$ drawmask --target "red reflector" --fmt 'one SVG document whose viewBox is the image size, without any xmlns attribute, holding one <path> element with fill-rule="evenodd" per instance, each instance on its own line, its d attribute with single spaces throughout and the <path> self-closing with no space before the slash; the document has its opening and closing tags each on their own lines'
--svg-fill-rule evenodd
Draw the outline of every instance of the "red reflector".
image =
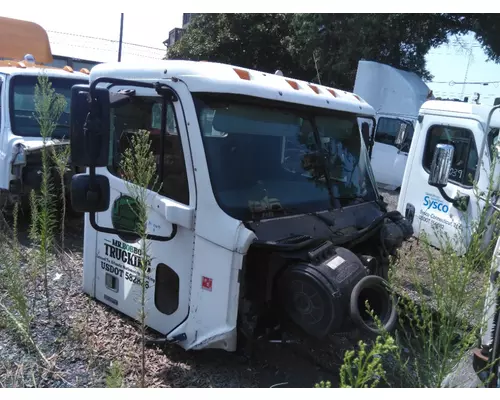
<svg viewBox="0 0 500 400">
<path fill-rule="evenodd" d="M 299 90 L 299 86 L 297 82 L 290 80 L 286 79 L 287 83 L 293 88 L 296 90 Z"/>
<path fill-rule="evenodd" d="M 316 86 L 309 84 L 308 86 L 317 94 L 319 94 L 319 90 Z"/>
<path fill-rule="evenodd" d="M 241 79 L 248 80 L 250 80 L 250 76 L 249 72 L 241 69 L 234 68 L 234 70 L 238 75 Z"/>
<path fill-rule="evenodd" d="M 336 93 L 333 89 L 328 88 L 327 91 L 333 95 L 334 97 L 338 97 Z"/>
</svg>

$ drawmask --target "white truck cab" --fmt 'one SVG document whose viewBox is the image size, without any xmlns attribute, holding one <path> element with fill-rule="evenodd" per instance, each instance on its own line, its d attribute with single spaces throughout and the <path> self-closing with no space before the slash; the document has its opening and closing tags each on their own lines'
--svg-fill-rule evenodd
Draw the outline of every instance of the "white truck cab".
<svg viewBox="0 0 500 400">
<path fill-rule="evenodd" d="M 493 214 L 499 211 L 498 203 L 500 167 L 498 137 L 500 126 L 500 105 L 488 106 L 456 101 L 433 100 L 424 103 L 420 110 L 418 121 L 410 150 L 397 208 L 412 224 L 415 237 L 421 237 L 425 234 L 426 240 L 437 249 L 449 244 L 460 256 L 467 252 L 473 230 L 483 211 L 485 228 L 481 243 L 485 249 L 497 235 Z M 463 360 L 451 374 L 443 381 L 442 386 L 479 386 L 500 387 L 499 365 L 500 355 L 500 308 L 498 293 L 498 278 L 500 274 L 500 239 L 497 239 L 491 260 L 490 281 L 484 304 L 482 320 L 480 346 L 472 350 L 472 357 Z M 405 136 L 401 133 L 396 140 L 401 143 Z"/>
<path fill-rule="evenodd" d="M 463 102 L 433 100 L 427 102 L 421 107 L 417 125 L 411 146 L 398 203 L 398 210 L 412 223 L 415 236 L 420 237 L 424 231 L 431 245 L 440 248 L 445 235 L 452 240 L 458 255 L 466 252 L 473 226 L 485 204 L 484 199 L 476 196 L 473 183 L 477 182 L 479 192 L 487 193 L 491 174 L 498 178 L 498 173 L 492 170 L 492 150 L 495 145 L 500 126 L 500 115 L 491 107 Z M 493 211 L 497 201 L 493 198 L 493 203 L 487 205 Z M 435 159 L 437 163 L 433 178 L 432 166 Z M 484 241 L 490 240 L 492 234 L 486 234 Z M 440 157 L 445 157 L 446 163 L 440 164 Z M 442 181 L 435 183 L 436 176 L 440 176 Z M 449 175 L 443 176 L 447 170 Z M 495 162 L 497 170 L 499 164 Z"/>
<path fill-rule="evenodd" d="M 217 348 L 234 352 L 239 337 L 255 338 L 276 327 L 294 323 L 310 336 L 321 337 L 354 324 L 366 330 L 375 330 L 363 308 L 367 299 L 390 331 L 396 323 L 396 308 L 384 285 L 390 256 L 412 234 L 410 224 L 397 212 L 388 212 L 378 193 L 358 119 L 374 117 L 374 108 L 352 93 L 289 78 L 225 64 L 171 60 L 152 63 L 105 63 L 92 68 L 89 85 L 76 85 L 73 89 L 71 117 L 71 152 L 73 165 L 87 167 L 87 173 L 73 176 L 71 191 L 73 208 L 85 214 L 83 290 L 92 297 L 136 319 L 140 307 L 137 301 L 140 275 L 141 241 L 134 231 L 134 199 L 120 173 L 119 163 L 132 135 L 149 131 L 161 190 L 148 190 L 148 239 L 152 261 L 147 273 L 146 325 L 164 335 L 166 342 L 175 342 L 185 349 Z"/>
<path fill-rule="evenodd" d="M 430 89 L 416 74 L 398 69 L 385 64 L 364 60 L 359 61 L 353 91 L 365 100 L 376 110 L 376 129 L 371 157 L 371 162 L 375 178 L 379 187 L 389 190 L 400 190 L 407 161 L 408 153 L 412 139 L 419 109 L 426 100 L 432 97 Z M 396 143 L 396 139 L 400 131 L 405 131 L 405 140 L 401 143 Z"/>
<path fill-rule="evenodd" d="M 67 106 L 60 119 L 51 140 L 46 143 L 47 146 L 67 144 L 69 137 L 69 113 L 71 97 L 71 87 L 76 84 L 89 82 L 89 70 L 77 72 L 70 67 L 58 68 L 45 65 L 53 61 L 46 32 L 39 25 L 29 22 L 0 17 L 0 55 L 0 209 L 7 212 L 16 201 L 26 202 L 31 189 L 39 189 L 40 181 L 41 156 L 40 151 L 43 145 L 40 129 L 34 115 L 34 93 L 38 77 L 42 73 L 46 75 L 57 93 L 66 97 Z"/>
</svg>

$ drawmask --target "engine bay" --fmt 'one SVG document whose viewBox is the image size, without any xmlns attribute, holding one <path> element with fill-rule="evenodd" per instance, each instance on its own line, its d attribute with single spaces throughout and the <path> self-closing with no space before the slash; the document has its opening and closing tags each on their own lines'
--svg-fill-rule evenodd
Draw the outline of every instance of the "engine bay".
<svg viewBox="0 0 500 400">
<path fill-rule="evenodd" d="M 291 323 L 308 335 L 321 339 L 330 334 L 357 328 L 366 332 L 377 333 L 378 329 L 366 308 L 366 301 L 385 329 L 391 331 L 395 326 L 397 318 L 395 305 L 387 280 L 391 256 L 397 255 L 397 251 L 413 233 L 411 224 L 397 211 L 386 212 L 374 203 L 364 203 L 342 209 L 298 216 L 277 218 L 247 223 L 248 228 L 253 230 L 259 238 L 251 246 L 246 258 L 240 281 L 240 327 L 245 338 L 256 338 L 279 326 L 287 326 Z"/>
</svg>

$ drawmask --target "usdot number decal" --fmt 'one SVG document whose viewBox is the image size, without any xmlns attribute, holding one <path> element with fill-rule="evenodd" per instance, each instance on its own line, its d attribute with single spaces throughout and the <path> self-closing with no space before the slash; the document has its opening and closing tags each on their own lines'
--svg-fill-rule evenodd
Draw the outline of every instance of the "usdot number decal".
<svg viewBox="0 0 500 400">
<path fill-rule="evenodd" d="M 140 277 L 132 275 L 131 273 L 127 272 L 125 272 L 125 279 L 137 285 L 141 285 L 141 281 Z M 149 289 L 149 283 L 146 279 L 145 284 L 146 289 Z"/>
<path fill-rule="evenodd" d="M 432 208 L 444 213 L 447 213 L 449 210 L 449 206 L 440 201 L 430 198 L 430 196 L 425 196 L 424 199 L 424 207 L 428 210 Z"/>
</svg>

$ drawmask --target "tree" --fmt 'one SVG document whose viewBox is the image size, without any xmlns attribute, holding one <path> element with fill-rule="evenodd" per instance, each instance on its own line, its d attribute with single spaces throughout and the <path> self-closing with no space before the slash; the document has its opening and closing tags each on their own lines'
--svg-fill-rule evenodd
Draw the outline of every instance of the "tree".
<svg viewBox="0 0 500 400">
<path fill-rule="evenodd" d="M 489 57 L 496 62 L 500 61 L 500 18 L 495 14 L 470 14 L 466 15 L 450 14 L 199 14 L 193 20 L 181 40 L 169 49 L 168 58 L 213 61 L 233 64 L 269 72 L 281 69 L 285 75 L 347 90 L 353 89 L 358 60 L 365 59 L 385 63 L 400 69 L 413 71 L 425 79 L 433 79 L 425 65 L 425 57 L 430 49 L 448 41 L 451 35 L 473 31 Z"/>
<path fill-rule="evenodd" d="M 290 31 L 293 14 L 254 14 L 242 13 L 240 14 L 200 14 L 194 17 L 183 37 L 168 50 L 168 59 L 202 60 L 225 63 L 262 70 L 273 73 L 280 68 L 286 75 L 293 76 L 300 75 L 301 69 L 288 50 L 290 39 Z"/>
<path fill-rule="evenodd" d="M 475 33 L 475 37 L 482 45 L 489 59 L 497 63 L 500 62 L 500 14 L 468 14 L 467 17 L 462 17 L 462 22 L 467 29 Z"/>
</svg>

